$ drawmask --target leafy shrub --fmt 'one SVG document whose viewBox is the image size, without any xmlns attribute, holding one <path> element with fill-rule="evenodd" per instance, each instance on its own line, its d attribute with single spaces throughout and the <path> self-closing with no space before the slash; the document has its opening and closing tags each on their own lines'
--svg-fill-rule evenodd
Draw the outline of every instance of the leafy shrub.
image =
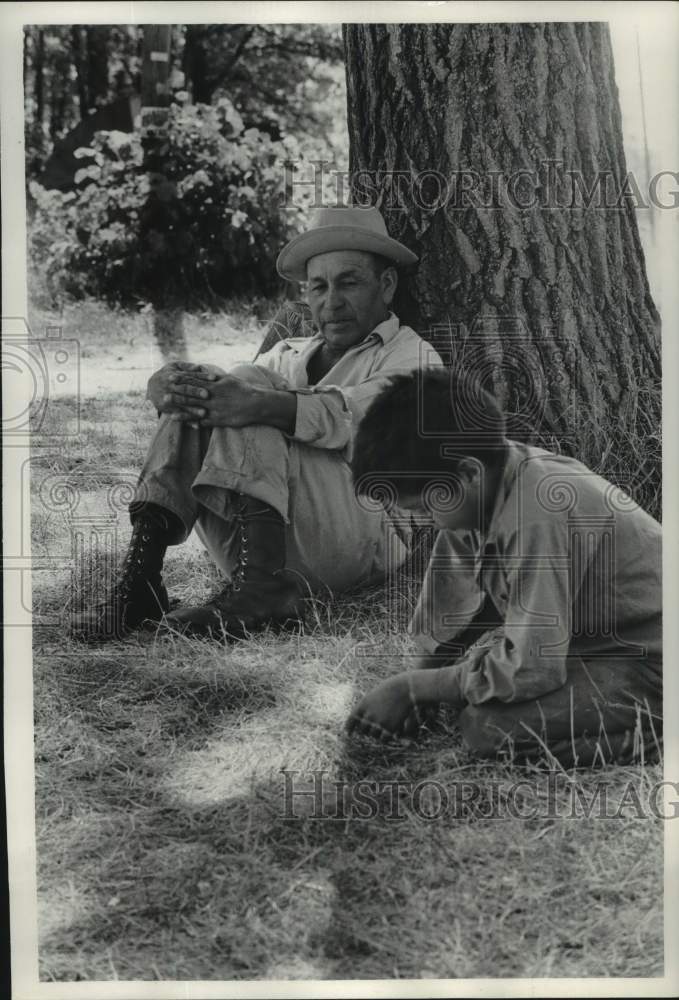
<svg viewBox="0 0 679 1000">
<path fill-rule="evenodd" d="M 80 189 L 66 194 L 30 185 L 36 206 L 30 238 L 32 260 L 42 268 L 53 297 L 93 295 L 125 306 L 146 301 L 158 306 L 203 304 L 235 293 L 270 293 L 280 282 L 275 273 L 275 259 L 283 243 L 301 226 L 305 213 L 303 198 L 296 197 L 294 206 L 283 206 L 284 161 L 303 159 L 299 144 L 292 136 L 276 141 L 255 128 L 245 129 L 240 115 L 226 98 L 213 105 L 172 105 L 160 139 L 147 128 L 141 133 L 97 132 L 92 146 L 78 151 L 84 166 L 75 176 Z"/>
</svg>

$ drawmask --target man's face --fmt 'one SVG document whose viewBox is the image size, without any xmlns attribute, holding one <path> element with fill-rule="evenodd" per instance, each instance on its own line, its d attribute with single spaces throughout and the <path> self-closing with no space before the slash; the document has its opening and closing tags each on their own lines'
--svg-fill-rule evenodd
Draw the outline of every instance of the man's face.
<svg viewBox="0 0 679 1000">
<path fill-rule="evenodd" d="M 388 267 L 379 277 L 375 272 L 373 255 L 362 251 L 332 251 L 314 256 L 307 262 L 308 302 L 314 320 L 327 344 L 337 350 L 345 351 L 361 341 L 381 322 L 387 317 L 397 282 L 395 270 Z"/>
</svg>

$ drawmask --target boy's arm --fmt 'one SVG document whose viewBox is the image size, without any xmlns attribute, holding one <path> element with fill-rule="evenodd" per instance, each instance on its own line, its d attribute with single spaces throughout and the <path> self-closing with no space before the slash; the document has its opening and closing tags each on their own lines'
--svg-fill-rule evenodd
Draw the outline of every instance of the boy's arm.
<svg viewBox="0 0 679 1000">
<path fill-rule="evenodd" d="M 465 703 L 479 704 L 494 698 L 507 702 L 533 699 L 562 687 L 566 680 L 566 661 L 571 633 L 571 594 L 578 589 L 587 568 L 585 560 L 571 558 L 569 554 L 567 525 L 555 523 L 528 525 L 512 542 L 509 553 L 501 558 L 509 560 L 509 593 L 503 638 L 492 646 L 471 649 L 455 664 L 435 669 L 404 672 L 387 679 L 363 698 L 350 717 L 349 729 L 357 729 L 385 739 L 397 735 L 413 735 L 422 720 L 422 709 L 439 703 L 461 708 Z"/>
<path fill-rule="evenodd" d="M 504 624 L 504 620 L 490 598 L 486 596 L 482 608 L 469 625 L 463 631 L 456 635 L 453 641 L 440 643 L 431 653 L 424 653 L 415 661 L 414 670 L 439 668 L 450 665 L 461 658 L 473 644 L 493 630 Z"/>
<path fill-rule="evenodd" d="M 480 586 L 478 575 L 479 540 L 476 533 L 464 530 L 456 531 L 440 530 L 435 539 L 431 555 L 408 631 L 423 656 L 419 666 L 438 665 L 457 659 L 467 646 L 468 631 L 475 628 L 479 620 L 486 612 L 484 601 L 486 596 Z M 445 658 L 436 662 L 440 654 Z"/>
<path fill-rule="evenodd" d="M 494 698 L 507 702 L 533 699 L 561 687 L 566 682 L 566 662 L 572 630 L 571 596 L 578 590 L 587 568 L 586 560 L 575 558 L 569 549 L 570 542 L 567 525 L 556 517 L 523 526 L 511 539 L 508 549 L 501 558 L 505 562 L 509 589 L 503 636 L 492 646 L 470 649 L 454 666 L 442 668 L 437 682 L 441 685 L 441 701 L 456 705 L 459 701 L 478 704 Z"/>
</svg>

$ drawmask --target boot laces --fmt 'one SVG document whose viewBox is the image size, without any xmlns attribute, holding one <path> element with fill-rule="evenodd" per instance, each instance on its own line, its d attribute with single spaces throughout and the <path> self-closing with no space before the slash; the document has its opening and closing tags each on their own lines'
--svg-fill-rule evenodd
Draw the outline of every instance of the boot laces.
<svg viewBox="0 0 679 1000">
<path fill-rule="evenodd" d="M 153 539 L 149 528 L 141 518 L 133 523 L 133 530 L 128 550 L 122 564 L 122 577 L 118 589 L 121 597 L 125 600 L 129 598 L 131 590 L 137 579 L 141 575 L 144 562 L 143 555 L 145 546 Z"/>
</svg>

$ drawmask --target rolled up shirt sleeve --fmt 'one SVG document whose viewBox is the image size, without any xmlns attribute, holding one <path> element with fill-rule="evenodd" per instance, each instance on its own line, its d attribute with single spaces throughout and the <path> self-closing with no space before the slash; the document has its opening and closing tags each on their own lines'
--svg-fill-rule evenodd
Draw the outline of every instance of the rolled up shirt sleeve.
<svg viewBox="0 0 679 1000">
<path fill-rule="evenodd" d="M 394 375 L 417 370 L 425 357 L 427 366 L 439 366 L 443 363 L 437 353 L 426 345 L 409 327 L 398 328 L 398 319 L 393 316 L 382 325 L 388 328 L 379 333 L 379 328 L 363 343 L 348 352 L 329 374 L 329 378 L 311 386 L 306 385 L 306 364 L 304 354 L 297 358 L 286 343 L 282 343 L 258 359 L 258 363 L 287 376 L 287 390 L 295 392 L 297 399 L 297 412 L 292 439 L 314 447 L 332 450 L 343 450 L 345 459 L 350 460 L 353 440 L 358 424 L 371 403 L 388 384 Z"/>
<path fill-rule="evenodd" d="M 586 567 L 581 560 L 570 555 L 567 530 L 563 523 L 537 522 L 514 534 L 512 548 L 502 557 L 507 567 L 508 598 L 503 638 L 493 646 L 473 648 L 454 665 L 462 701 L 477 705 L 494 698 L 506 702 L 518 702 L 535 698 L 561 688 L 566 682 L 567 661 L 572 625 L 572 595 L 579 586 Z"/>
<path fill-rule="evenodd" d="M 355 386 L 319 386 L 296 389 L 297 399 L 297 417 L 293 436 L 295 440 L 320 448 L 344 450 L 346 459 L 350 461 L 354 434 L 361 419 L 371 403 L 389 383 L 392 376 L 399 373 L 408 373 L 412 368 L 383 369 L 379 374 L 366 379 Z"/>
<path fill-rule="evenodd" d="M 294 390 L 297 397 L 297 410 L 295 426 L 292 437 L 296 440 L 312 446 L 328 449 L 343 449 L 352 437 L 352 413 L 346 397 L 347 389 L 333 386 L 324 387 L 298 388 Z"/>
</svg>

